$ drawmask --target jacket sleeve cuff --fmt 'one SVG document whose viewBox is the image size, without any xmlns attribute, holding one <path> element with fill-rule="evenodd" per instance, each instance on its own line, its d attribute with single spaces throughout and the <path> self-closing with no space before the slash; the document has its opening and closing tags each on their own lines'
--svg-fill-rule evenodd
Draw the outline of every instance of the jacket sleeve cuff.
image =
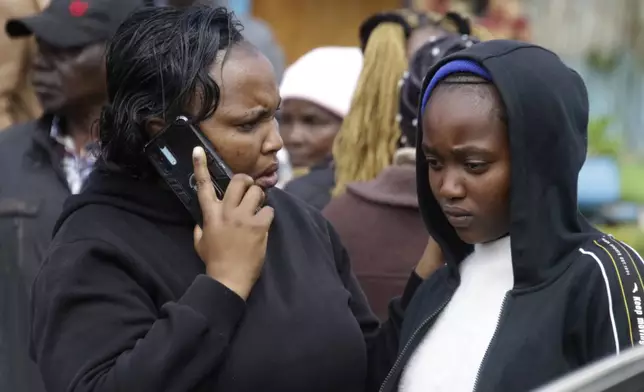
<svg viewBox="0 0 644 392">
<path fill-rule="evenodd" d="M 243 314 L 245 309 L 245 301 L 235 293 L 214 279 L 206 275 L 198 275 L 178 303 L 190 307 L 205 317 L 210 326 L 218 325 L 232 327 L 237 323 Z"/>
<path fill-rule="evenodd" d="M 402 309 L 406 309 L 408 305 L 411 301 L 418 287 L 423 283 L 423 279 L 414 271 L 410 276 L 405 287 L 401 300 L 401 305 Z"/>
</svg>

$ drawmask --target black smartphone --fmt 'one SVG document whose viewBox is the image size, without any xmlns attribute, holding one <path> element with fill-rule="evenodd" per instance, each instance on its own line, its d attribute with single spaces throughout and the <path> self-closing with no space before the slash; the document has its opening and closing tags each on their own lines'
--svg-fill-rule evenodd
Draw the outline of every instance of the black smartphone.
<svg viewBox="0 0 644 392">
<path fill-rule="evenodd" d="M 161 177 L 181 201 L 193 217 L 198 225 L 202 226 L 202 216 L 197 194 L 192 155 L 195 147 L 200 146 L 204 149 L 207 160 L 207 164 L 218 199 L 222 199 L 232 177 L 232 172 L 216 152 L 210 141 L 206 138 L 198 127 L 190 123 L 186 117 L 180 115 L 145 145 L 144 152 Z"/>
</svg>

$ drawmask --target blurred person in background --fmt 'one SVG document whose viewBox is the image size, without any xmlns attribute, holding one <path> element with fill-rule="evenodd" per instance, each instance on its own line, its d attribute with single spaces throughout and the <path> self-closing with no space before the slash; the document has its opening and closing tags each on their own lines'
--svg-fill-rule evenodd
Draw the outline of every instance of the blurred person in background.
<svg viewBox="0 0 644 392">
<path fill-rule="evenodd" d="M 349 182 L 373 180 L 381 171 L 390 165 L 397 149 L 401 131 L 397 120 L 399 100 L 399 82 L 408 67 L 408 61 L 418 48 L 430 39 L 443 36 L 449 32 L 460 34 L 472 34 L 483 40 L 489 38 L 489 34 L 477 26 L 470 27 L 468 19 L 456 13 L 449 13 L 445 15 L 432 13 L 418 13 L 408 10 L 377 14 L 365 21 L 360 28 L 360 39 L 364 54 L 364 64 L 350 111 L 344 120 L 341 129 L 336 138 L 333 149 L 335 176 L 336 184 L 332 195 L 341 195 Z"/>
<path fill-rule="evenodd" d="M 282 101 L 280 117 L 280 129 L 291 163 L 295 170 L 308 170 L 310 175 L 294 179 L 284 189 L 321 210 L 328 202 L 331 196 L 329 190 L 334 184 L 332 171 L 328 170 L 332 162 L 332 149 L 334 140 L 349 109 L 357 81 L 362 68 L 362 53 L 358 47 L 321 47 L 313 50 L 304 55 L 287 68 L 280 87 Z"/>
<path fill-rule="evenodd" d="M 39 119 L 15 125 L 0 134 L 0 239 L 1 289 L 3 293 L 0 300 L 0 356 L 9 355 L 9 359 L 0 358 L 0 367 L 10 365 L 9 369 L 0 369 L 0 374 L 10 378 L 6 383 L 0 378 L 0 386 L 11 385 L 5 390 L 18 391 L 27 390 L 31 392 L 42 390 L 37 370 L 31 368 L 27 354 L 28 319 L 27 304 L 28 293 L 50 241 L 54 224 L 61 211 L 64 200 L 71 194 L 78 193 L 93 166 L 96 135 L 92 135 L 92 127 L 97 120 L 106 97 L 104 62 L 105 43 L 124 18 L 138 3 L 133 0 L 92 0 L 80 1 L 54 0 L 40 13 L 6 22 L 6 32 L 19 46 L 24 38 L 35 36 L 38 48 L 33 64 L 33 86 L 45 112 Z"/>
<path fill-rule="evenodd" d="M 417 191 L 421 214 L 431 237 L 440 245 L 446 264 L 419 287 L 405 314 L 399 346 L 404 347 L 382 388 L 384 392 L 456 391 L 529 391 L 580 367 L 623 350 L 644 344 L 644 336 L 640 331 L 643 260 L 630 246 L 596 230 L 578 210 L 577 192 L 578 174 L 586 158 L 589 111 L 588 93 L 582 78 L 555 54 L 543 48 L 518 41 L 496 40 L 477 44 L 439 61 L 426 75 L 422 86 L 416 159 Z"/>
<path fill-rule="evenodd" d="M 409 273 L 413 269 L 427 245 L 427 233 L 419 211 L 416 189 L 416 139 L 419 96 L 423 78 L 429 69 L 439 60 L 447 55 L 466 48 L 478 41 L 466 34 L 449 34 L 431 37 L 413 56 L 408 70 L 401 80 L 398 120 L 402 131 L 392 165 L 386 168 L 372 181 L 349 183 L 345 193 L 332 199 L 323 211 L 323 215 L 330 221 L 339 234 L 352 261 L 353 269 L 369 301 L 372 310 L 382 319 L 386 318 L 390 298 L 400 294 L 404 289 Z M 442 259 L 438 245 L 431 241 L 433 249 L 437 252 L 433 259 Z"/>
<path fill-rule="evenodd" d="M 445 35 L 448 31 L 457 32 L 461 29 L 469 29 L 469 23 L 457 15 L 448 18 L 434 13 L 421 13 L 407 9 L 374 14 L 360 25 L 359 33 L 363 58 L 363 65 L 353 97 L 349 112 L 345 117 L 335 140 L 332 152 L 333 162 L 328 168 L 303 176 L 300 180 L 306 182 L 309 175 L 324 179 L 324 181 L 314 180 L 317 184 L 325 183 L 328 187 L 318 191 L 324 194 L 318 199 L 329 201 L 328 195 L 341 195 L 349 182 L 372 180 L 383 169 L 391 164 L 400 136 L 400 129 L 396 120 L 398 109 L 399 82 L 407 68 L 409 59 L 419 47 L 433 37 Z"/>
<path fill-rule="evenodd" d="M 239 25 L 224 8 L 200 7 L 152 7 L 134 13 L 122 24 L 109 45 L 106 57 L 108 100 L 100 119 L 101 157 L 82 194 L 71 196 L 55 227 L 54 239 L 33 287 L 32 351 L 49 392 L 168 391 L 212 391 L 351 392 L 377 389 L 396 356 L 399 328 L 406 304 L 421 280 L 428 276 L 427 260 L 421 259 L 407 286 L 406 296 L 393 302 L 391 319 L 380 327 L 354 277 L 346 252 L 331 225 L 313 207 L 276 188 L 276 152 L 283 146 L 276 119 L 281 97 L 270 61 L 242 37 Z M 234 174 L 222 201 L 216 198 L 202 149 L 196 148 L 192 158 L 203 222 L 199 227 L 177 196 L 165 185 L 143 151 L 144 145 L 178 116 L 185 116 L 206 136 Z"/>
<path fill-rule="evenodd" d="M 41 109 L 31 84 L 31 63 L 35 49 L 33 40 L 25 40 L 19 41 L 11 40 L 9 36 L 3 33 L 0 37 L 0 131 L 5 129 L 14 124 L 35 119 L 40 115 Z M 0 5 L 0 20 L 4 21 L 30 15 L 38 12 L 45 8 L 50 0 L 1 0 Z"/>
</svg>

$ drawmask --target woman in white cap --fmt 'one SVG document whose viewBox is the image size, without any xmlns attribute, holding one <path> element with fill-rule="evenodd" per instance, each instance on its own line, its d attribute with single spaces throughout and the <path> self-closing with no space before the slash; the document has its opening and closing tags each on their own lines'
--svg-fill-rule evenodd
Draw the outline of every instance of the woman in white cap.
<svg viewBox="0 0 644 392">
<path fill-rule="evenodd" d="M 352 97 L 362 66 L 362 53 L 358 47 L 320 47 L 309 52 L 300 58 L 286 70 L 280 88 L 282 103 L 280 121 L 280 131 L 283 138 L 285 147 L 295 172 L 309 171 L 309 175 L 298 179 L 288 185 L 285 190 L 295 194 L 306 201 L 321 208 L 327 202 L 330 196 L 328 191 L 333 185 L 333 171 L 328 169 L 332 161 L 331 155 L 334 139 L 350 106 Z"/>
</svg>

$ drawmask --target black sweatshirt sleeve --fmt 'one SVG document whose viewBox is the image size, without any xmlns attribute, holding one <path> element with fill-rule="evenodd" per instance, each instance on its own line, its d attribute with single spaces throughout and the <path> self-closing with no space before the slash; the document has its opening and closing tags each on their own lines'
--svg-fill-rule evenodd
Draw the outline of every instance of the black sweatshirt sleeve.
<svg viewBox="0 0 644 392">
<path fill-rule="evenodd" d="M 591 362 L 613 354 L 617 354 L 626 349 L 644 344 L 644 316 L 642 302 L 644 298 L 644 262 L 638 253 L 626 244 L 619 241 L 610 236 L 605 236 L 580 249 L 581 253 L 593 259 L 596 267 L 592 276 L 588 279 L 589 287 L 589 299 L 585 305 L 589 316 L 587 320 L 587 336 L 585 340 L 587 344 L 587 362 Z"/>
<path fill-rule="evenodd" d="M 381 325 L 371 310 L 366 297 L 352 271 L 349 257 L 333 227 L 329 224 L 329 230 L 334 250 L 334 255 L 339 272 L 344 285 L 351 293 L 351 308 L 362 329 L 368 349 L 368 372 L 366 386 L 366 392 L 378 391 L 398 356 L 399 336 L 404 316 L 404 312 L 416 290 L 423 281 L 417 274 L 412 273 L 408 281 L 402 297 L 392 299 L 389 305 L 389 318 Z"/>
<path fill-rule="evenodd" d="M 32 294 L 32 353 L 39 366 L 48 392 L 164 391 L 188 392 L 206 376 L 215 372 L 244 312 L 245 304 L 241 298 L 213 279 L 204 275 L 197 276 L 183 296 L 176 302 L 165 303 L 159 311 L 145 287 L 146 283 L 137 268 L 129 264 L 127 258 L 111 246 L 100 241 L 84 240 L 63 245 L 51 251 L 34 284 Z"/>
</svg>

